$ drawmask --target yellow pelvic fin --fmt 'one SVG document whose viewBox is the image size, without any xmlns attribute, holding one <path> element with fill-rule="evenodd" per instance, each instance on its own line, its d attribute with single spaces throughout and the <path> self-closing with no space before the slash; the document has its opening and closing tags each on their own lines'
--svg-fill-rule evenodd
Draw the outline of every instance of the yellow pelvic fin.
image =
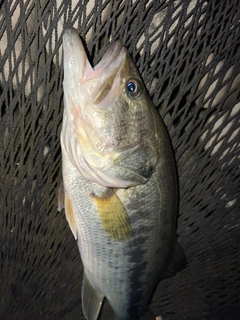
<svg viewBox="0 0 240 320">
<path fill-rule="evenodd" d="M 124 207 L 122 203 L 116 194 L 113 191 L 111 194 L 103 197 L 95 196 L 97 195 L 91 195 L 96 204 L 101 223 L 104 229 L 109 236 L 113 239 L 119 241 L 125 241 L 129 239 L 131 234 L 132 229 L 129 218 Z"/>
<path fill-rule="evenodd" d="M 65 191 L 65 212 L 66 218 L 69 224 L 69 226 L 73 234 L 75 239 L 77 240 L 77 226 L 74 215 L 71 199 L 69 197 Z"/>
</svg>

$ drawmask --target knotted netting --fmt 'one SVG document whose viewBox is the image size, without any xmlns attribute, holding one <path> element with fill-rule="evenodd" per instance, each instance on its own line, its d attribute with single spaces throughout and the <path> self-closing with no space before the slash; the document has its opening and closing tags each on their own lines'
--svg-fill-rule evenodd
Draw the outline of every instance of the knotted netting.
<svg viewBox="0 0 240 320">
<path fill-rule="evenodd" d="M 86 45 L 91 62 L 95 65 L 104 54 L 110 42 L 121 39 L 129 51 L 140 72 L 152 99 L 164 120 L 171 138 L 177 164 L 180 190 L 180 199 L 178 226 L 179 240 L 184 248 L 188 261 L 186 268 L 174 277 L 162 281 L 157 289 L 150 307 L 155 316 L 161 314 L 164 320 L 185 319 L 238 319 L 240 312 L 240 256 L 239 252 L 240 232 L 240 122 L 240 2 L 236 0 L 210 0 L 126 1 L 93 0 L 87 1 L 5 0 L 0 2 L 0 218 L 0 319 L 6 320 L 45 319 L 57 320 L 84 319 L 80 302 L 82 267 L 77 245 L 68 226 L 63 212 L 57 212 L 57 193 L 61 180 L 61 154 L 59 138 L 63 111 L 63 97 L 62 32 L 66 27 L 75 26 Z M 113 313 L 106 302 L 100 319 L 113 319 Z"/>
</svg>

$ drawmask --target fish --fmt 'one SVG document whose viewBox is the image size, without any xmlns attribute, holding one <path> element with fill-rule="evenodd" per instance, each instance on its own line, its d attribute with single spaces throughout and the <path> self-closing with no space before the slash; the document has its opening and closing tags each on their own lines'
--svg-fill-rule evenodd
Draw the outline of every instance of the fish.
<svg viewBox="0 0 240 320">
<path fill-rule="evenodd" d="M 78 245 L 84 270 L 82 284 L 81 295 L 83 314 L 87 320 L 94 320 L 98 318 L 104 298 L 108 299 L 116 320 L 155 319 L 148 307 L 155 289 L 160 280 L 177 272 L 184 267 L 186 258 L 182 248 L 177 240 L 176 225 L 178 206 L 178 188 L 176 168 L 172 147 L 165 125 L 149 96 L 139 73 L 126 48 L 120 40 L 112 43 L 95 68 L 91 66 L 77 30 L 71 27 L 63 30 L 64 106 L 61 134 L 62 170 L 63 181 L 59 197 L 59 211 L 64 207 L 67 221 Z"/>
</svg>

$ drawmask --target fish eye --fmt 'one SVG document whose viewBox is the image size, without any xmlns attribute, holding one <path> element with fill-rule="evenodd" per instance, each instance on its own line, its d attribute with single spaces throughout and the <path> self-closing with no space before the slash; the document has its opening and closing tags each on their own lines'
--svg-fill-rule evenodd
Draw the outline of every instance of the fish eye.
<svg viewBox="0 0 240 320">
<path fill-rule="evenodd" d="M 141 91 L 141 87 L 139 82 L 138 81 L 134 79 L 135 80 L 129 80 L 127 83 L 126 88 L 127 92 L 131 97 L 135 98 L 139 95 Z"/>
</svg>

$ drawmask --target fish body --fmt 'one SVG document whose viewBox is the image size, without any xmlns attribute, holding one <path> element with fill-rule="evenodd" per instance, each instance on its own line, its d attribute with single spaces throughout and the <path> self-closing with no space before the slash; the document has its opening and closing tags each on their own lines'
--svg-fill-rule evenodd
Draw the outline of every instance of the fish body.
<svg viewBox="0 0 240 320">
<path fill-rule="evenodd" d="M 147 307 L 157 283 L 163 276 L 175 247 L 176 239 L 175 227 L 176 223 L 178 190 L 175 165 L 171 146 L 167 132 L 159 115 L 147 94 L 139 74 L 126 49 L 119 40 L 112 44 L 98 65 L 92 68 L 87 58 L 84 48 L 76 30 L 71 27 L 64 32 L 63 39 L 64 61 L 64 111 L 61 137 L 63 182 L 65 213 L 71 229 L 77 241 L 84 268 L 82 291 L 82 304 L 85 317 L 89 320 L 97 319 L 103 299 L 107 298 L 114 312 L 116 320 L 135 320 L 145 317 L 144 319 L 155 319 L 148 312 Z"/>
</svg>

